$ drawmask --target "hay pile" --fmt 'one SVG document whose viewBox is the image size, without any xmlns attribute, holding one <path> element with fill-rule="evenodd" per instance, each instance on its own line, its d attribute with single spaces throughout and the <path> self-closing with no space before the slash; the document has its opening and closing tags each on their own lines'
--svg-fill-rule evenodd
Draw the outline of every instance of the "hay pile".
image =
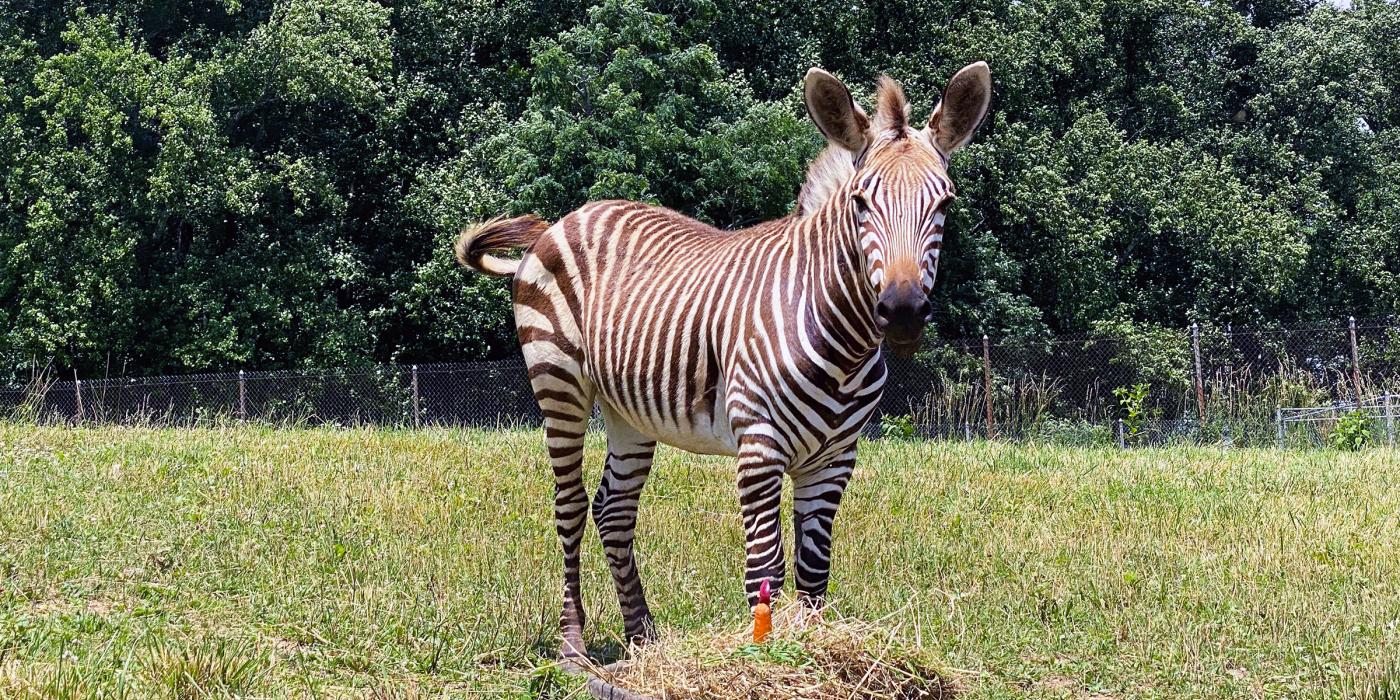
<svg viewBox="0 0 1400 700">
<path fill-rule="evenodd" d="M 599 679 L 636 694 L 660 700 L 736 700 L 742 698 L 799 698 L 813 700 L 861 698 L 910 700 L 918 698 L 935 699 L 953 697 L 953 683 L 937 671 L 933 663 L 920 652 L 901 647 L 895 639 L 899 630 L 846 618 L 829 609 L 819 614 L 799 604 L 790 604 L 775 610 L 773 635 L 763 644 L 752 644 L 749 628 L 689 635 L 672 635 L 632 651 L 630 659 L 607 669 L 592 669 Z"/>
</svg>

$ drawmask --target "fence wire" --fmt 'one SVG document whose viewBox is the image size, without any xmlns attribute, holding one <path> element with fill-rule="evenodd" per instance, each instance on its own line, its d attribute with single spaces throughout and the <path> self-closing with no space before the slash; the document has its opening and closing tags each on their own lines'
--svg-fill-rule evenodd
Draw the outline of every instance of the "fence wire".
<svg viewBox="0 0 1400 700">
<path fill-rule="evenodd" d="M 1400 393 L 1400 321 L 1384 318 L 1266 329 L 1200 327 L 1115 338 L 1084 334 L 1025 340 L 969 339 L 930 342 L 914 358 L 888 358 L 889 378 L 876 418 L 866 427 L 866 436 L 918 436 L 948 439 L 1041 439 L 1080 444 L 1148 445 L 1177 443 L 1273 446 L 1287 432 L 1292 443 L 1322 444 L 1357 399 Z M 493 361 L 295 371 L 249 372 L 55 381 L 38 372 L 26 385 L 0 388 L 0 412 L 36 421 L 184 426 L 234 420 L 284 425 L 497 427 L 538 425 L 541 420 L 521 358 Z M 1284 430 L 1282 408 L 1331 407 L 1334 418 Z"/>
</svg>

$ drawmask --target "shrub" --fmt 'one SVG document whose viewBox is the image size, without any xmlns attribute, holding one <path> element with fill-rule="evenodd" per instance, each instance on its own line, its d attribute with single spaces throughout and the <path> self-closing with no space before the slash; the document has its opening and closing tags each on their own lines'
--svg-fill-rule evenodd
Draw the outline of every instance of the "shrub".
<svg viewBox="0 0 1400 700">
<path fill-rule="evenodd" d="M 1138 383 L 1130 387 L 1119 387 L 1114 389 L 1113 393 L 1119 400 L 1125 435 L 1129 439 L 1138 437 L 1143 432 L 1147 418 L 1146 402 L 1150 391 L 1150 385 L 1146 383 Z"/>
<path fill-rule="evenodd" d="M 1371 417 L 1363 411 L 1353 411 L 1342 415 L 1337 424 L 1329 436 L 1329 442 L 1333 448 L 1345 451 L 1358 451 L 1366 446 L 1372 441 L 1371 422 Z"/>
<path fill-rule="evenodd" d="M 910 441 L 917 438 L 917 432 L 912 417 L 908 415 L 893 415 L 887 414 L 881 417 L 881 437 L 888 440 Z"/>
</svg>

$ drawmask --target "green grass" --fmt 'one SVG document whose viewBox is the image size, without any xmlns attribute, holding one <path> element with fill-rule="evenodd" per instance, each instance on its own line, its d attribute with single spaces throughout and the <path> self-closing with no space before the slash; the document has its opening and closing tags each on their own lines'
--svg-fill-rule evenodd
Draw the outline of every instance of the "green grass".
<svg viewBox="0 0 1400 700">
<path fill-rule="evenodd" d="M 550 514 L 551 483 L 538 433 L 520 432 L 220 429 L 182 430 L 41 428 L 0 423 L 0 697 L 346 697 L 533 696 L 559 681 L 539 668 L 555 650 L 560 562 Z M 1400 459 L 1394 451 L 1343 453 L 1197 449 L 1121 451 L 985 444 L 867 443 L 838 522 L 832 594 L 841 611 L 871 619 L 895 613 L 906 635 L 958 674 L 967 698 L 1073 698 L 1396 697 L 1400 636 Z M 662 449 L 643 503 L 639 540 L 644 578 L 660 625 L 673 630 L 741 624 L 747 613 L 740 589 L 741 533 L 730 461 Z M 590 642 L 602 646 L 621 631 L 616 603 L 599 544 L 590 534 L 584 556 Z M 603 441 L 590 439 L 590 477 L 595 480 Z"/>
</svg>

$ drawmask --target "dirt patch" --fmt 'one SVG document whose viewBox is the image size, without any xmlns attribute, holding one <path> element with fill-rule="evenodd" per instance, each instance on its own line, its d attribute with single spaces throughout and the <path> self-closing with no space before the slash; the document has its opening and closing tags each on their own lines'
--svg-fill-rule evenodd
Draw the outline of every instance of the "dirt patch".
<svg viewBox="0 0 1400 700">
<path fill-rule="evenodd" d="M 1082 684 L 1076 680 L 1065 676 L 1052 675 L 1042 678 L 1034 684 L 1035 688 L 1042 691 L 1050 691 L 1073 692 L 1080 690 L 1082 688 Z"/>
</svg>

